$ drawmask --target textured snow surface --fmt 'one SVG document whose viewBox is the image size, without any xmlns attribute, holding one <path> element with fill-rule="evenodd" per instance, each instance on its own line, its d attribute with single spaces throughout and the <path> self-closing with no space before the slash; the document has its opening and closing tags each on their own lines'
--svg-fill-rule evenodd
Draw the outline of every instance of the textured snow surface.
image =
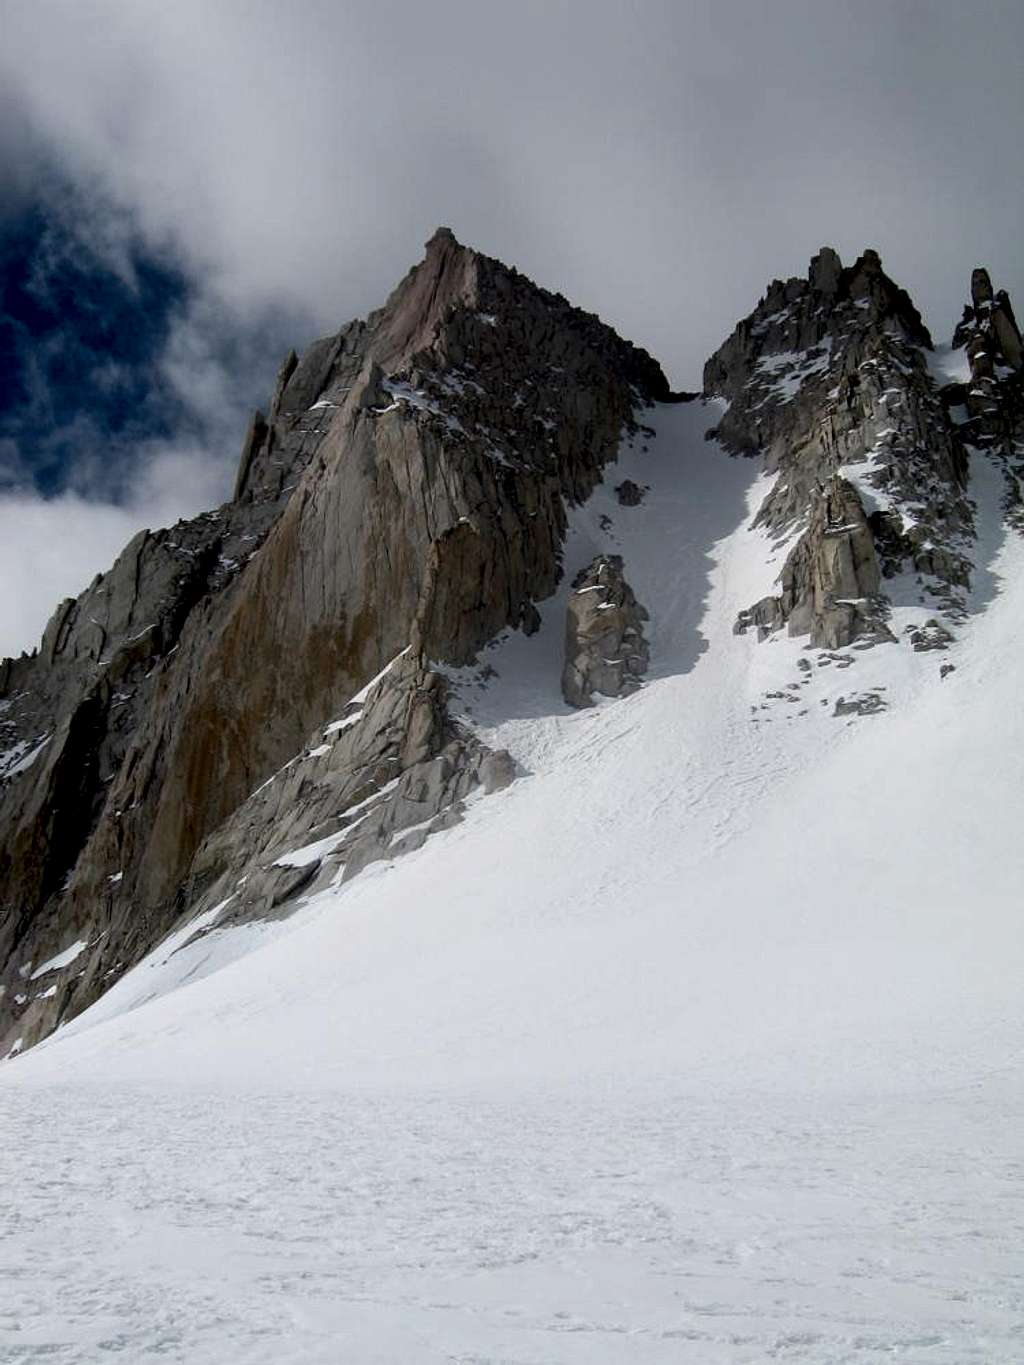
<svg viewBox="0 0 1024 1365">
<path fill-rule="evenodd" d="M 556 1092 L 467 1093 L 203 1090 L 192 1086 L 82 1089 L 72 1083 L 5 1100 L 5 1148 L 18 1153 L 17 1179 L 0 1205 L 0 1358 L 7 1362 L 179 1361 L 207 1365 L 469 1362 L 576 1365 L 891 1360 L 965 1365 L 1020 1360 L 1019 1118 L 997 1076 L 913 1096 L 718 1095 L 702 1087 L 569 1087 Z"/>
<path fill-rule="evenodd" d="M 1021 792 L 1024 555 L 995 514 L 1000 481 L 979 463 L 972 488 L 983 533 L 971 618 L 947 654 L 914 654 L 905 644 L 827 655 L 781 636 L 764 644 L 731 634 L 736 611 L 770 590 L 781 552 L 748 522 L 766 487 L 753 463 L 728 458 L 701 437 L 716 415 L 697 404 L 657 411 L 658 440 L 637 437 L 571 527 L 562 586 L 533 638 L 512 634 L 480 659 L 497 675 L 457 674 L 461 709 L 492 743 L 508 745 L 526 771 L 508 790 L 472 804 L 462 825 L 316 899 L 285 923 L 217 929 L 217 912 L 183 928 L 90 1011 L 26 1056 L 1 1067 L 0 1361 L 308 1362 L 459 1362 L 463 1365 L 765 1361 L 1009 1365 L 1024 1358 L 1024 1146 Z M 635 696 L 572 714 L 559 697 L 564 602 L 575 573 L 597 553 L 622 553 L 628 582 L 651 614 L 652 673 Z M 878 715 L 833 716 L 837 699 L 872 692 L 885 700 Z M 625 477 L 650 488 L 639 508 L 620 507 L 611 488 Z M 894 614 L 896 634 L 924 613 L 908 605 Z"/>
</svg>

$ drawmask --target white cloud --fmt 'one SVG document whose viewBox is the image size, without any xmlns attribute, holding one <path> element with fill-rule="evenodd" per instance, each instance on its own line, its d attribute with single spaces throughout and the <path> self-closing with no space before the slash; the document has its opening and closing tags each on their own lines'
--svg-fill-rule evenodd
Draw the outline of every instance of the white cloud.
<svg viewBox="0 0 1024 1365">
<path fill-rule="evenodd" d="M 872 243 L 906 281 L 941 332 L 952 326 L 974 258 L 984 258 L 1012 289 L 1019 269 L 1017 230 L 1024 201 L 1015 168 L 1020 105 L 1017 59 L 1024 36 L 1024 10 L 999 0 L 973 11 L 949 0 L 866 0 L 858 7 L 782 0 L 771 5 L 555 0 L 510 6 L 454 0 L 382 0 L 374 6 L 307 0 L 302 3 L 111 0 L 52 0 L 7 8 L 0 75 L 82 183 L 99 183 L 133 214 L 150 242 L 174 247 L 211 294 L 241 314 L 271 306 L 302 310 L 322 329 L 377 306 L 438 222 L 604 315 L 664 358 L 676 381 L 692 382 L 704 358 L 772 276 L 801 270 L 822 242 L 833 241 L 847 257 Z"/>
</svg>

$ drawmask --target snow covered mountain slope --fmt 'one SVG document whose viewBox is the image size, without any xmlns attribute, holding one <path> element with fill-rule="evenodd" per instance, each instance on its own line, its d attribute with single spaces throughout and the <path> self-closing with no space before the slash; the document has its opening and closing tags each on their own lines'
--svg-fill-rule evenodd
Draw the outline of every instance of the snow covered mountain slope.
<svg viewBox="0 0 1024 1365">
<path fill-rule="evenodd" d="M 565 586 L 543 609 L 545 625 L 534 638 L 515 632 L 482 655 L 482 667 L 453 674 L 463 710 L 489 744 L 509 748 L 526 772 L 508 791 L 474 808 L 466 825 L 353 884 L 321 893 L 282 927 L 226 929 L 225 940 L 265 933 L 274 946 L 132 1018 L 119 1018 L 126 1005 L 191 978 L 220 953 L 217 930 L 142 965 L 39 1054 L 58 1067 L 65 1035 L 78 1035 L 78 1065 L 92 1051 L 113 1067 L 117 1037 L 128 1037 L 144 1077 L 148 1045 L 169 1060 L 190 1034 L 201 1051 L 186 1066 L 258 1080 L 277 1064 L 371 1081 L 496 1074 L 628 1065 L 676 1067 L 733 1045 L 740 1001 L 753 1027 L 743 1049 L 805 1048 L 807 1019 L 852 1011 L 850 1041 L 901 1034 L 915 1010 L 928 1019 L 965 988 L 991 1006 L 999 975 L 976 992 L 964 960 L 1000 945 L 1008 1004 L 1017 993 L 1021 861 L 1011 834 L 1016 815 L 1005 799 L 1016 771 L 1019 544 L 1014 536 L 987 547 L 997 594 L 972 623 L 969 640 L 941 660 L 956 666 L 938 687 L 939 661 L 895 645 L 829 658 L 782 637 L 759 647 L 731 632 L 732 608 L 765 574 L 767 535 L 747 525 L 761 482 L 752 463 L 727 457 L 701 437 L 709 411 L 698 404 L 660 409 L 658 439 L 639 436 L 614 472 L 651 486 L 641 507 L 620 508 L 608 483 L 579 512 L 567 543 Z M 561 624 L 574 568 L 606 550 L 622 550 L 638 597 L 651 611 L 653 656 L 650 681 L 638 695 L 572 713 L 556 695 Z M 878 694 L 889 711 L 835 716 L 837 700 Z M 981 509 L 995 503 L 997 477 L 979 458 L 973 488 Z M 162 1040 L 159 1019 L 188 1018 L 182 1042 Z M 364 989 L 382 1018 L 364 1035 Z M 201 1020 L 206 1009 L 219 1044 L 211 1056 Z M 269 1033 L 255 1044 L 253 1009 L 267 1021 Z M 479 1027 L 497 1009 L 495 1030 Z"/>
<path fill-rule="evenodd" d="M 700 402 L 652 407 L 595 493 L 572 514 L 560 591 L 541 606 L 537 634 L 507 633 L 473 667 L 449 670 L 463 722 L 521 764 L 521 777 L 415 851 L 315 894 L 286 922 L 183 929 L 118 982 L 96 1005 L 0 1073 L 6 1229 L 0 1359 L 86 1361 L 114 1352 L 184 1361 L 739 1362 L 1016 1362 L 1024 1349 L 1024 1213 L 1020 1162 L 1024 859 L 1018 834 L 1024 640 L 1024 547 L 1001 520 L 1002 473 L 975 450 L 968 489 L 978 533 L 970 615 L 942 654 L 913 651 L 903 637 L 926 609 L 893 599 L 894 643 L 810 651 L 799 638 L 732 633 L 738 612 L 770 591 L 787 549 L 751 521 L 769 486 L 756 464 L 703 439 L 722 408 Z M 648 610 L 651 668 L 635 694 L 572 712 L 559 695 L 565 608 L 575 574 L 598 554 L 622 554 L 635 597 Z M 638 505 L 623 505 L 612 489 L 624 478 L 647 490 Z"/>
</svg>

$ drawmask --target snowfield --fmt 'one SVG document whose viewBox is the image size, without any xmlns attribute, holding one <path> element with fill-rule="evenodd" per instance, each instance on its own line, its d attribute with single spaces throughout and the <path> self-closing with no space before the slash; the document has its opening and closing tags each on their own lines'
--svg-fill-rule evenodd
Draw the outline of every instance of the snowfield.
<svg viewBox="0 0 1024 1365">
<path fill-rule="evenodd" d="M 88 1012 L 28 1055 L 1 1066 L 0 1363 L 173 1360 L 191 1365 L 458 1362 L 462 1365 L 820 1362 L 1010 1365 L 1024 1359 L 1024 1088 L 1021 1083 L 1024 960 L 1021 756 L 1024 751 L 1024 546 L 1001 529 L 996 472 L 974 457 L 980 536 L 972 616 L 948 653 L 915 653 L 904 643 L 826 655 L 791 639 L 733 635 L 735 613 L 769 591 L 786 552 L 749 523 L 768 487 L 754 463 L 728 458 L 702 435 L 718 414 L 701 403 L 657 409 L 571 526 L 562 592 L 543 606 L 540 634 L 508 637 L 454 678 L 459 709 L 490 743 L 510 748 L 524 772 L 506 792 L 472 802 L 461 826 L 312 900 L 285 923 L 216 930 L 189 946 L 186 925 Z M 564 603 L 571 577 L 599 551 L 623 554 L 627 580 L 651 614 L 652 673 L 637 695 L 573 714 L 559 697 Z M 620 507 L 612 488 L 626 477 L 650 488 L 639 507 Z M 893 610 L 895 635 L 930 615 L 912 603 Z M 837 701 L 875 696 L 875 714 L 834 714 Z"/>
</svg>

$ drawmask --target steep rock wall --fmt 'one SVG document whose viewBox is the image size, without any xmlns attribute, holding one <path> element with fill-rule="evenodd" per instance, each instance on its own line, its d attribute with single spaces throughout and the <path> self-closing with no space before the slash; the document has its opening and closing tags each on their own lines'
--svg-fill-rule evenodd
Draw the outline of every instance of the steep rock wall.
<svg viewBox="0 0 1024 1365">
<path fill-rule="evenodd" d="M 382 309 L 284 361 L 267 415 L 256 414 L 245 437 L 233 503 L 197 520 L 134 541 L 108 576 L 56 614 L 37 656 L 3 664 L 0 678 L 7 749 L 18 754 L 0 795 L 0 1054 L 16 1038 L 26 1045 L 87 1004 L 160 938 L 196 895 L 262 855 L 263 845 L 214 838 L 269 776 L 293 759 L 368 680 L 411 644 L 413 660 L 392 711 L 406 715 L 432 660 L 460 665 L 500 630 L 533 621 L 533 602 L 550 594 L 558 580 L 566 504 L 589 495 L 638 405 L 670 394 L 658 365 L 591 316 L 440 231 Z M 453 807 L 481 777 L 483 758 L 463 745 L 448 752 L 434 813 Z M 87 943 L 72 964 L 30 992 L 23 981 L 73 940 Z M 321 797 L 304 798 L 297 828 L 314 829 L 328 818 Z M 336 758 L 357 786 L 366 759 L 342 746 Z M 341 818 L 351 793 L 345 781 L 329 818 Z M 404 818 L 392 811 L 378 833 L 389 840 Z M 434 759 L 454 741 L 441 723 Z"/>
</svg>

